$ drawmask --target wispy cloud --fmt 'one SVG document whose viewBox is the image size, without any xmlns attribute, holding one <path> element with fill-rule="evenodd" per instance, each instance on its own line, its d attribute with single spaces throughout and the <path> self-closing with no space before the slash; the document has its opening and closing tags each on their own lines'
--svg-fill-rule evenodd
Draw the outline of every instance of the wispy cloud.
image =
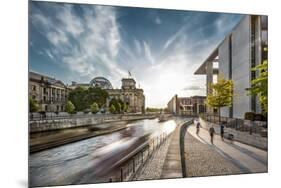
<svg viewBox="0 0 281 188">
<path fill-rule="evenodd" d="M 46 37 L 52 46 L 47 52 L 48 56 L 53 59 L 55 54 L 57 54 L 57 58 L 68 68 L 73 72 L 90 79 L 96 76 L 100 75 L 109 77 L 113 80 L 119 79 L 119 77 L 127 73 L 118 64 L 116 58 L 119 52 L 119 45 L 121 41 L 119 30 L 119 25 L 117 22 L 115 9 L 111 7 L 95 6 L 95 8 L 83 7 L 83 14 L 78 16 L 73 10 L 73 6 L 67 4 L 60 7 L 60 9 L 55 16 L 49 17 L 39 12 L 32 17 L 34 24 L 39 25 L 44 28 Z M 57 51 L 59 53 L 50 53 L 53 51 Z"/>
<path fill-rule="evenodd" d="M 188 86 L 182 89 L 185 90 L 193 90 L 194 91 L 198 90 L 202 90 L 206 89 L 202 87 L 197 85 L 190 85 L 192 86 Z"/>
<path fill-rule="evenodd" d="M 74 81 L 89 82 L 93 77 L 100 76 L 107 77 L 112 83 L 114 87 L 120 87 L 120 82 L 121 78 L 127 76 L 128 69 L 144 90 L 147 106 L 164 107 L 171 97 L 176 93 L 180 96 L 205 95 L 205 77 L 194 76 L 194 72 L 206 57 L 220 41 L 224 36 L 237 22 L 232 22 L 232 16 L 220 16 L 215 21 L 207 22 L 208 17 L 200 15 L 198 16 L 191 16 L 181 24 L 177 25 L 177 29 L 171 34 L 161 38 L 161 42 L 146 34 L 147 31 L 152 32 L 152 28 L 143 28 L 141 37 L 131 30 L 123 33 L 125 27 L 120 20 L 118 8 L 106 6 L 79 6 L 79 11 L 69 4 L 61 4 L 51 13 L 33 8 L 32 21 L 33 27 L 38 29 L 49 43 L 42 49 L 38 49 L 43 55 L 65 67 L 69 71 L 68 78 Z M 162 26 L 164 33 L 168 22 L 165 18 L 156 14 L 153 26 L 158 29 Z M 123 23 L 125 18 L 121 16 Z M 31 45 L 35 48 L 34 44 Z"/>
<path fill-rule="evenodd" d="M 161 24 L 162 22 L 162 20 L 158 17 L 156 17 L 155 22 L 157 24 Z"/>
</svg>

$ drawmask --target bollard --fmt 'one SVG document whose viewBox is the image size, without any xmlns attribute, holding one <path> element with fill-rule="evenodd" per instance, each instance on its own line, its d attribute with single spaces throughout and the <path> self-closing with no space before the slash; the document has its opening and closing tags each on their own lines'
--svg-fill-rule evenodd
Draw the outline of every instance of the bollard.
<svg viewBox="0 0 281 188">
<path fill-rule="evenodd" d="M 109 182 L 112 182 L 112 178 L 111 179 L 110 177 Z"/>
</svg>

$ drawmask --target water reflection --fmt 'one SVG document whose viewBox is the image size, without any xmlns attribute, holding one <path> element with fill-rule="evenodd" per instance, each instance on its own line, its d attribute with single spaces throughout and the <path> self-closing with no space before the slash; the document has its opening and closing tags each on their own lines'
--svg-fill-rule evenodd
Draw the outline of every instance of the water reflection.
<svg viewBox="0 0 281 188">
<path fill-rule="evenodd" d="M 38 186 L 57 185 L 83 183 L 91 183 L 97 181 L 96 177 L 101 177 L 113 169 L 115 163 L 124 157 L 135 148 L 150 139 L 158 136 L 163 133 L 170 134 L 175 129 L 176 125 L 175 121 L 171 120 L 159 123 L 157 118 L 152 120 L 144 120 L 131 123 L 127 125 L 127 128 L 110 134 L 99 136 L 47 150 L 37 153 L 31 155 L 29 159 L 30 161 L 30 178 L 31 186 Z"/>
</svg>

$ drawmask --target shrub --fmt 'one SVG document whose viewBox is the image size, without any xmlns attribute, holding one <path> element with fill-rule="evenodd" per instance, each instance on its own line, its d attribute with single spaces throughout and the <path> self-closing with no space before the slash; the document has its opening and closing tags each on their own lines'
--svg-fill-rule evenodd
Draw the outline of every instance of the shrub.
<svg viewBox="0 0 281 188">
<path fill-rule="evenodd" d="M 99 107 L 97 103 L 95 102 L 89 107 L 91 108 L 91 112 L 94 114 L 95 114 L 99 111 Z"/>
<path fill-rule="evenodd" d="M 34 99 L 30 98 L 29 101 L 29 108 L 30 112 L 37 112 L 39 109 L 39 105 L 38 104 Z"/>
<path fill-rule="evenodd" d="M 262 114 L 255 114 L 255 121 L 265 121 L 266 119 L 264 115 Z"/>
<path fill-rule="evenodd" d="M 249 120 L 254 121 L 255 119 L 255 113 L 253 112 L 246 112 L 244 115 L 244 119 L 247 120 Z"/>
<path fill-rule="evenodd" d="M 69 113 L 73 114 L 75 112 L 75 108 L 74 104 L 70 101 L 68 101 L 66 105 L 66 111 Z"/>
<path fill-rule="evenodd" d="M 109 111 L 112 113 L 115 113 L 116 109 L 114 105 L 112 104 L 110 107 Z"/>
</svg>

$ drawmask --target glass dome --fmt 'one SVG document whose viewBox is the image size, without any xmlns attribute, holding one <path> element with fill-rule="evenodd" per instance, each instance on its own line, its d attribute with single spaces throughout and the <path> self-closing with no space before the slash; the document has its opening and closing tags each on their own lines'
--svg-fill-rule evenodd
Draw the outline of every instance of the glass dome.
<svg viewBox="0 0 281 188">
<path fill-rule="evenodd" d="M 95 77 L 95 78 L 91 80 L 90 85 L 95 87 L 99 87 L 103 89 L 113 89 L 112 85 L 109 80 L 103 77 Z"/>
</svg>

